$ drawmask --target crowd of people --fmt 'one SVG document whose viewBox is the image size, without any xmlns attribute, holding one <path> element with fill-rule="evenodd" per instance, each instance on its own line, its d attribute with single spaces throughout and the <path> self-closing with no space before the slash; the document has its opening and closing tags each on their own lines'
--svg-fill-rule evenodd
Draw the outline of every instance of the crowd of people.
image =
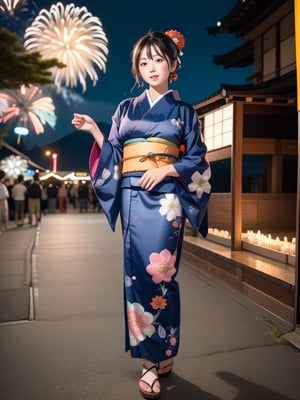
<svg viewBox="0 0 300 400">
<path fill-rule="evenodd" d="M 1 223 L 0 232 L 7 230 L 9 226 L 22 227 L 26 223 L 35 226 L 41 221 L 42 215 L 46 215 L 49 213 L 65 213 L 69 209 L 77 210 L 82 213 L 90 211 L 100 211 L 93 189 L 89 182 L 83 181 L 79 183 L 41 182 L 38 173 L 35 173 L 31 179 L 26 179 L 21 173 L 15 180 L 6 175 L 4 171 L 0 169 L 0 217 Z"/>
</svg>

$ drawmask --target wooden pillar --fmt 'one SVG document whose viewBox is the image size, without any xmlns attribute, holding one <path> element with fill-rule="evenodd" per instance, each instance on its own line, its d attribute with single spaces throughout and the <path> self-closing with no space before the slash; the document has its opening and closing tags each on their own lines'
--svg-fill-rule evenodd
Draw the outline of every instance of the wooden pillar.
<svg viewBox="0 0 300 400">
<path fill-rule="evenodd" d="M 296 208 L 297 212 L 296 217 L 296 291 L 295 289 L 296 294 L 295 303 L 296 305 L 295 310 L 296 310 L 295 314 L 298 332 L 300 336 L 300 275 L 299 268 L 300 246 L 300 163 L 299 159 L 300 155 L 300 104 L 299 102 L 298 119 L 298 162 L 297 185 L 297 203 Z"/>
<path fill-rule="evenodd" d="M 273 155 L 272 156 L 272 162 L 271 175 L 272 173 L 271 182 L 271 188 L 270 188 L 272 193 L 281 193 L 282 191 L 282 175 L 283 165 L 282 167 L 283 158 L 281 152 L 281 143 L 279 140 L 275 140 L 275 150 Z"/>
<path fill-rule="evenodd" d="M 297 88 L 297 100 L 298 122 L 298 164 L 297 187 L 297 196 L 296 235 L 296 300 L 296 316 L 297 328 L 300 335 L 300 292 L 299 288 L 300 282 L 299 263 L 300 241 L 300 199 L 299 200 L 300 192 L 300 159 L 299 161 L 300 153 L 300 28 L 298 23 L 300 14 L 300 0 L 294 0 L 295 33 L 296 57 L 296 66 Z"/>
<path fill-rule="evenodd" d="M 232 217 L 231 226 L 231 249 L 235 251 L 242 249 L 242 242 L 241 238 L 242 234 L 242 171 L 243 149 L 243 102 L 236 102 L 234 105 L 234 113 L 233 136 L 232 146 L 231 163 L 231 219 Z"/>
</svg>

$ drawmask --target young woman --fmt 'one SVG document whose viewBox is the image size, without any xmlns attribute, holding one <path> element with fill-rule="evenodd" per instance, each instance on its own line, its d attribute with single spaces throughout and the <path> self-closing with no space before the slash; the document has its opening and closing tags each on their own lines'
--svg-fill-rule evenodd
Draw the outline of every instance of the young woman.
<svg viewBox="0 0 300 400">
<path fill-rule="evenodd" d="M 139 381 L 139 390 L 145 399 L 156 399 L 160 397 L 160 386 L 159 379 L 171 373 L 175 357 L 178 351 L 180 335 L 180 310 L 179 289 L 176 280 L 181 253 L 185 221 L 187 217 L 193 227 L 206 236 L 207 232 L 206 209 L 210 194 L 210 169 L 206 157 L 206 147 L 201 138 L 198 118 L 192 106 L 180 100 L 177 92 L 169 89 L 169 82 L 177 78 L 176 70 L 180 67 L 180 54 L 185 42 L 182 33 L 173 30 L 166 32 L 151 32 L 145 35 L 135 44 L 132 54 L 132 70 L 136 85 L 141 86 L 145 83 L 149 86 L 141 95 L 123 100 L 113 116 L 109 139 L 105 137 L 93 119 L 86 115 L 75 114 L 72 122 L 76 128 L 90 132 L 95 140 L 90 157 L 90 172 L 97 198 L 113 231 L 120 211 L 124 244 L 124 281 L 126 336 L 126 350 L 131 350 L 131 356 L 143 359 L 142 375 Z"/>
</svg>

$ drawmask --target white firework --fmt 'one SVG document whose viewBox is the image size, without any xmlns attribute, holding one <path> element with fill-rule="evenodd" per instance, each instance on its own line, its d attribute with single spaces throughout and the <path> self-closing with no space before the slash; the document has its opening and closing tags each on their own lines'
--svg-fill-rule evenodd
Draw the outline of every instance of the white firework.
<svg viewBox="0 0 300 400">
<path fill-rule="evenodd" d="M 5 171 L 5 172 L 8 177 L 17 178 L 19 174 L 25 175 L 27 171 L 28 167 L 28 162 L 20 156 L 10 155 L 12 156 L 7 157 L 0 162 L 0 168 Z"/>
<path fill-rule="evenodd" d="M 23 36 L 26 28 L 33 20 L 36 16 L 38 12 L 38 8 L 36 4 L 33 0 L 0 0 L 0 25 L 18 34 L 18 36 Z"/>
<path fill-rule="evenodd" d="M 11 12 L 14 10 L 19 6 L 23 4 L 25 2 L 22 0 L 1 0 L 0 5 L 0 11 L 3 12 Z"/>
<path fill-rule="evenodd" d="M 86 7 L 76 7 L 73 3 L 66 5 L 59 2 L 50 6 L 50 10 L 42 9 L 33 22 L 31 26 L 26 29 L 24 45 L 27 51 L 39 51 L 44 59 L 55 58 L 67 66 L 61 69 L 56 67 L 53 68 L 53 76 L 55 83 L 58 87 L 64 86 L 71 87 L 75 87 L 81 84 L 83 92 L 86 90 L 86 79 L 88 75 L 94 86 L 98 80 L 97 67 L 105 73 L 108 51 L 108 41 L 99 18 L 91 14 Z"/>
</svg>

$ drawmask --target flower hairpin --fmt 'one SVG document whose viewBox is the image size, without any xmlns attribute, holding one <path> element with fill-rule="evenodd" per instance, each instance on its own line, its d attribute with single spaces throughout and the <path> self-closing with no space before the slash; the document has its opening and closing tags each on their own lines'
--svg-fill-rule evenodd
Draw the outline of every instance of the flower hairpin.
<svg viewBox="0 0 300 400">
<path fill-rule="evenodd" d="M 178 50 L 179 54 L 177 58 L 178 62 L 178 66 L 180 69 L 181 65 L 181 61 L 179 56 L 182 56 L 183 54 L 182 50 L 185 45 L 185 39 L 182 33 L 179 32 L 175 30 L 169 30 L 164 33 L 168 36 L 168 37 L 172 39 L 174 43 L 175 43 Z M 170 82 L 172 82 L 178 79 L 178 75 L 175 71 L 170 74 L 170 79 L 169 77 Z"/>
<path fill-rule="evenodd" d="M 173 40 L 177 47 L 179 51 L 179 55 L 183 55 L 182 51 L 181 51 L 185 45 L 185 39 L 183 35 L 179 32 L 175 30 L 169 30 L 164 33 Z"/>
</svg>

